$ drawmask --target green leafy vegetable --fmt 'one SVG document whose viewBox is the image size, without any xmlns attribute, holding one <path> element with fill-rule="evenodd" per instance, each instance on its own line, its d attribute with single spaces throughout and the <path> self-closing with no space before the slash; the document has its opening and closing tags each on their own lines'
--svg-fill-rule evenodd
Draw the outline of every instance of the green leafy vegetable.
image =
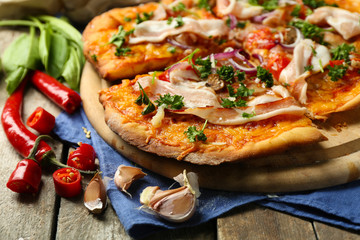
<svg viewBox="0 0 360 240">
<path fill-rule="evenodd" d="M 313 69 L 313 65 L 309 65 L 304 67 L 304 71 L 311 71 Z"/>
<path fill-rule="evenodd" d="M 245 80 L 245 72 L 237 71 L 236 72 L 236 76 L 238 81 L 240 82 L 244 80 Z"/>
<path fill-rule="evenodd" d="M 211 11 L 211 7 L 209 3 L 208 4 L 208 0 L 199 0 L 198 3 L 198 8 L 208 10 L 206 11 Z"/>
<path fill-rule="evenodd" d="M 124 20 L 126 22 L 130 22 L 132 19 L 130 17 L 126 17 L 125 15 Z"/>
<path fill-rule="evenodd" d="M 332 68 L 329 64 L 327 67 L 329 70 L 328 74 L 331 78 L 332 79 L 330 80 L 335 82 L 344 77 L 348 68 L 348 66 L 340 65 L 336 65 L 333 67 Z"/>
<path fill-rule="evenodd" d="M 181 2 L 177 5 L 172 7 L 172 10 L 175 12 L 184 11 L 186 8 L 185 4 Z"/>
<path fill-rule="evenodd" d="M 231 85 L 227 85 L 227 88 L 229 93 L 229 97 L 234 99 L 225 98 L 221 99 L 222 101 L 221 105 L 226 108 L 239 107 L 245 107 L 248 105 L 247 104 L 246 100 L 242 99 L 242 97 L 246 97 L 251 96 L 254 92 L 254 90 L 252 89 L 248 89 L 242 82 L 239 87 L 235 92 L 234 88 Z"/>
<path fill-rule="evenodd" d="M 178 24 L 174 27 L 176 28 L 180 27 L 184 25 L 184 22 L 181 16 L 180 15 L 175 19 L 177 23 Z"/>
<path fill-rule="evenodd" d="M 132 51 L 131 50 L 130 48 L 116 48 L 115 56 L 119 57 L 120 56 L 124 56 L 129 55 L 127 54 Z"/>
<path fill-rule="evenodd" d="M 81 67 L 79 58 L 75 48 L 71 46 L 70 50 L 69 57 L 67 61 L 64 66 L 64 69 L 61 76 L 69 85 L 72 89 L 78 90 L 81 73 Z"/>
<path fill-rule="evenodd" d="M 140 89 L 140 93 L 139 97 L 135 100 L 135 103 L 140 106 L 143 104 L 148 106 L 143 110 L 141 114 L 144 115 L 148 114 L 154 111 L 155 111 L 155 106 L 150 100 L 146 94 L 140 83 L 138 83 Z"/>
<path fill-rule="evenodd" d="M 247 21 L 243 21 L 245 22 L 237 22 L 236 26 L 237 28 L 241 28 L 242 29 L 246 27 Z"/>
<path fill-rule="evenodd" d="M 225 65 L 221 66 L 218 70 L 217 68 L 217 74 L 219 75 L 220 79 L 230 82 L 234 79 L 235 73 L 234 68 L 231 66 L 226 66 Z"/>
<path fill-rule="evenodd" d="M 221 98 L 222 102 L 221 103 L 222 107 L 226 108 L 241 107 L 246 107 L 247 105 L 246 101 L 242 99 L 235 100 L 231 100 L 227 98 Z"/>
<path fill-rule="evenodd" d="M 176 47 L 172 46 L 171 46 L 167 48 L 167 51 L 171 53 L 175 53 L 176 51 Z"/>
<path fill-rule="evenodd" d="M 25 77 L 28 72 L 28 69 L 24 67 L 19 66 L 18 69 L 15 70 L 9 73 L 6 78 L 5 81 L 7 84 L 6 89 L 9 95 L 13 93 L 20 84 L 21 82 Z"/>
<path fill-rule="evenodd" d="M 169 17 L 167 20 L 167 24 L 170 25 L 172 23 L 173 19 L 173 17 Z"/>
<path fill-rule="evenodd" d="M 328 45 L 327 44 L 323 39 L 324 38 L 323 33 L 325 30 L 317 26 L 306 21 L 301 20 L 298 20 L 290 22 L 290 25 L 295 27 L 299 29 L 303 34 L 305 38 L 309 38 L 312 39 L 317 42 L 324 45 Z"/>
<path fill-rule="evenodd" d="M 337 7 L 337 4 L 328 4 L 324 2 L 326 1 L 320 0 L 303 0 L 303 4 L 308 6 L 309 7 L 314 9 L 317 8 L 325 6 L 332 6 Z"/>
<path fill-rule="evenodd" d="M 67 39 L 62 35 L 57 33 L 52 33 L 50 37 L 51 37 L 50 46 L 48 56 L 48 62 L 47 64 L 48 66 L 46 70 L 49 74 L 55 78 L 59 78 L 62 74 L 63 68 L 69 57 L 69 47 Z M 48 63 L 50 62 L 51 64 Z"/>
<path fill-rule="evenodd" d="M 260 6 L 264 7 L 265 10 L 271 11 L 276 9 L 277 7 L 278 9 L 278 0 L 266 0 L 262 2 L 264 3 L 260 4 L 258 0 L 249 0 L 248 3 L 255 6 Z"/>
<path fill-rule="evenodd" d="M 163 96 L 160 95 L 158 100 L 155 100 L 155 103 L 157 103 L 157 106 L 164 105 L 165 105 L 167 109 L 180 109 L 184 106 L 184 102 L 183 101 L 184 97 L 179 95 L 171 95 L 168 93 Z"/>
<path fill-rule="evenodd" d="M 200 78 L 202 79 L 206 79 L 211 73 L 211 62 L 209 57 L 207 57 L 207 58 L 203 60 L 201 58 L 197 58 L 194 63 L 201 66 L 195 66 L 199 74 L 200 72 Z"/>
<path fill-rule="evenodd" d="M 301 6 L 302 5 L 296 5 L 291 13 L 291 16 L 295 17 L 299 17 L 300 16 Z"/>
<path fill-rule="evenodd" d="M 340 45 L 333 49 L 331 49 L 332 56 L 332 60 L 343 60 L 343 59 L 347 62 L 351 61 L 350 60 L 349 55 L 350 57 L 350 52 L 354 52 L 355 50 L 355 49 L 354 45 L 350 44 L 349 44 L 344 43 Z"/>
<path fill-rule="evenodd" d="M 207 139 L 206 135 L 204 134 L 204 130 L 207 124 L 207 120 L 206 120 L 201 130 L 197 130 L 196 127 L 197 126 L 189 126 L 187 130 L 183 133 L 186 134 L 190 142 L 202 141 L 206 141 Z"/>
<path fill-rule="evenodd" d="M 188 63 L 194 68 L 192 69 L 196 69 L 195 65 L 193 63 L 193 58 L 196 53 L 200 51 L 200 49 L 196 48 L 198 49 L 196 49 L 191 53 L 190 54 L 179 61 L 164 69 L 166 70 L 170 69 L 170 68 L 179 63 L 185 60 L 188 60 Z"/>
<path fill-rule="evenodd" d="M 273 85 L 273 76 L 269 71 L 265 69 L 260 66 L 257 66 L 257 78 L 258 78 L 267 85 L 265 86 L 268 87 L 272 87 Z"/>
<path fill-rule="evenodd" d="M 138 12 L 136 15 L 136 24 L 140 24 L 142 22 L 150 20 L 150 19 L 153 15 L 155 13 L 151 12 L 149 13 L 145 12 L 141 15 L 143 15 L 142 18 Z"/>
<path fill-rule="evenodd" d="M 251 118 L 257 115 L 256 114 L 255 112 L 249 113 L 243 112 L 242 115 L 243 118 Z"/>
</svg>

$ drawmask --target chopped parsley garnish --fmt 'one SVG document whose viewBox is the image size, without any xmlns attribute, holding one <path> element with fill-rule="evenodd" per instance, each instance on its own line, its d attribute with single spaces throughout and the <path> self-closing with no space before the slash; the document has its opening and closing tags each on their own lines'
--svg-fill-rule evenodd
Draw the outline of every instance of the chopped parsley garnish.
<svg viewBox="0 0 360 240">
<path fill-rule="evenodd" d="M 317 26 L 306 21 L 301 20 L 298 20 L 290 22 L 290 25 L 295 27 L 299 29 L 301 31 L 305 38 L 309 38 L 321 44 L 326 45 L 328 44 L 322 39 L 324 38 L 323 33 L 325 30 Z"/>
<path fill-rule="evenodd" d="M 304 71 L 311 71 L 313 69 L 313 65 L 309 65 L 304 67 Z"/>
<path fill-rule="evenodd" d="M 254 90 L 252 89 L 248 89 L 245 85 L 241 83 L 241 84 L 237 90 L 236 93 L 234 89 L 231 85 L 227 85 L 227 88 L 229 93 L 229 97 L 234 99 L 234 100 L 227 98 L 223 98 L 221 99 L 222 101 L 221 105 L 225 108 L 240 107 L 245 107 L 247 106 L 247 102 L 243 99 L 240 97 L 246 97 L 251 96 L 254 92 Z"/>
<path fill-rule="evenodd" d="M 193 58 L 196 53 L 200 51 L 200 49 L 196 48 L 198 49 L 196 49 L 191 53 L 190 54 L 179 61 L 164 69 L 166 70 L 170 69 L 173 66 L 185 60 L 188 60 L 188 63 L 194 68 L 192 69 L 196 69 L 196 68 L 193 62 Z"/>
<path fill-rule="evenodd" d="M 134 29 L 128 30 L 130 31 L 125 31 L 123 28 L 123 26 L 119 26 L 118 31 L 116 34 L 112 35 L 112 36 L 109 41 L 110 44 L 114 44 L 117 48 L 116 49 L 115 55 L 118 56 L 122 56 L 131 51 L 131 49 L 129 48 L 122 48 L 122 46 L 125 42 L 125 37 L 133 33 L 134 31 Z"/>
<path fill-rule="evenodd" d="M 225 39 L 219 39 L 214 41 L 219 45 L 221 45 L 227 42 L 227 40 Z"/>
<path fill-rule="evenodd" d="M 278 9 L 278 0 L 267 0 L 263 1 L 262 5 L 261 3 L 260 5 L 259 0 L 249 0 L 248 3 L 252 5 L 259 6 L 265 7 L 263 8 L 266 10 L 271 11 L 276 9 L 277 7 Z"/>
<path fill-rule="evenodd" d="M 172 7 L 172 11 L 176 12 L 183 11 L 187 8 L 186 7 L 184 3 L 181 2 L 177 5 Z"/>
<path fill-rule="evenodd" d="M 172 46 L 171 46 L 167 48 L 167 51 L 171 53 L 175 53 L 176 51 L 176 47 Z"/>
<path fill-rule="evenodd" d="M 196 69 L 199 74 L 201 79 L 206 79 L 211 73 L 211 66 L 212 64 L 209 57 L 208 57 L 204 60 L 200 58 L 200 57 L 195 60 L 195 64 L 199 65 L 201 66 L 196 66 Z"/>
<path fill-rule="evenodd" d="M 128 48 L 118 48 L 120 47 L 116 48 L 115 56 L 119 57 L 120 56 L 124 56 L 128 55 L 127 53 L 131 52 L 131 49 L 127 47 Z"/>
<path fill-rule="evenodd" d="M 208 4 L 208 0 L 199 0 L 198 3 L 198 8 L 202 9 L 202 8 L 208 11 L 212 10 L 211 9 L 211 7 L 209 3 Z"/>
<path fill-rule="evenodd" d="M 153 15 L 155 13 L 151 12 L 150 13 L 144 12 L 142 18 L 138 12 L 136 15 L 136 24 L 140 24 L 142 22 L 150 20 L 150 19 Z"/>
<path fill-rule="evenodd" d="M 222 98 L 221 101 L 222 99 L 221 105 L 225 108 L 242 107 L 246 107 L 247 105 L 245 100 L 241 99 L 235 100 L 233 101 L 227 98 Z"/>
<path fill-rule="evenodd" d="M 173 17 L 169 17 L 167 20 L 167 24 L 170 25 L 172 23 L 173 19 Z"/>
<path fill-rule="evenodd" d="M 344 43 L 340 45 L 333 49 L 331 49 L 332 56 L 332 60 L 340 60 L 344 59 L 347 62 L 351 61 L 350 60 L 349 55 L 350 57 L 350 52 L 351 52 L 355 51 L 355 47 L 351 44 L 348 44 Z"/>
<path fill-rule="evenodd" d="M 128 17 L 125 16 L 124 19 L 125 22 L 130 22 L 132 19 Z"/>
<path fill-rule="evenodd" d="M 184 25 L 184 22 L 181 16 L 177 16 L 179 17 L 175 17 L 177 18 L 175 19 L 177 23 L 178 24 L 174 27 L 176 28 L 180 27 Z"/>
<path fill-rule="evenodd" d="M 340 65 L 336 65 L 333 67 L 332 68 L 329 64 L 327 67 L 329 70 L 328 76 L 329 74 L 330 78 L 332 79 L 330 80 L 335 82 L 344 77 L 348 68 L 348 66 Z"/>
<path fill-rule="evenodd" d="M 92 56 L 91 54 L 91 58 L 92 58 L 94 62 L 95 62 L 99 61 L 97 59 L 97 55 L 93 54 Z"/>
<path fill-rule="evenodd" d="M 330 6 L 337 7 L 337 4 L 328 4 L 324 2 L 326 1 L 320 0 L 303 0 L 303 4 L 313 9 L 325 6 Z"/>
<path fill-rule="evenodd" d="M 165 105 L 167 109 L 180 109 L 184 106 L 184 102 L 183 101 L 184 97 L 179 95 L 171 95 L 168 93 L 163 96 L 160 95 L 159 99 L 154 102 L 157 103 L 157 106 L 164 105 Z"/>
<path fill-rule="evenodd" d="M 296 5 L 291 13 L 291 16 L 295 17 L 299 17 L 300 16 L 301 6 L 302 5 Z"/>
<path fill-rule="evenodd" d="M 149 114 L 150 113 L 154 111 L 155 111 L 155 106 L 150 100 L 146 94 L 140 83 L 138 83 L 140 89 L 140 93 L 139 97 L 135 100 L 135 103 L 140 106 L 143 104 L 148 106 L 140 113 L 143 115 Z"/>
<path fill-rule="evenodd" d="M 255 112 L 249 113 L 243 112 L 242 115 L 243 118 L 250 118 L 256 116 L 256 113 Z"/>
<path fill-rule="evenodd" d="M 245 27 L 247 23 L 247 21 L 243 21 L 245 22 L 237 22 L 236 27 L 237 28 L 241 28 L 241 29 L 245 28 Z"/>
<path fill-rule="evenodd" d="M 274 83 L 273 79 L 273 75 L 267 70 L 260 66 L 257 66 L 257 78 L 261 79 L 260 80 L 266 84 L 266 87 L 272 87 Z"/>
<path fill-rule="evenodd" d="M 239 71 L 237 71 L 236 74 L 237 80 L 240 82 L 244 80 L 245 80 L 245 72 Z"/>
<path fill-rule="evenodd" d="M 230 82 L 234 79 L 235 73 L 234 68 L 231 66 L 224 66 L 226 65 L 222 66 L 218 69 L 217 70 L 217 74 L 219 75 L 220 79 L 224 80 L 228 82 Z"/>
<path fill-rule="evenodd" d="M 206 120 L 201 130 L 197 130 L 196 127 L 197 126 L 189 126 L 187 130 L 183 133 L 186 134 L 190 142 L 202 141 L 206 141 L 207 139 L 206 135 L 204 134 L 204 130 L 207 124 L 207 120 Z"/>
</svg>

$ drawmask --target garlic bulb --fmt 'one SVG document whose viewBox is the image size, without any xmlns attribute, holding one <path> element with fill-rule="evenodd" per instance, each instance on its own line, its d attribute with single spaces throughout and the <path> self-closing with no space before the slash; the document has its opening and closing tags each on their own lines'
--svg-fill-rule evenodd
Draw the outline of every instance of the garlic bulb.
<svg viewBox="0 0 360 240">
<path fill-rule="evenodd" d="M 117 170 L 114 177 L 114 182 L 118 189 L 124 192 L 131 186 L 132 182 L 138 179 L 142 178 L 147 175 L 139 168 L 122 165 L 120 165 Z"/>
<path fill-rule="evenodd" d="M 97 173 L 95 175 L 90 182 L 87 187 L 84 194 L 84 203 L 85 207 L 89 209 L 92 213 L 97 214 L 102 213 L 106 207 L 107 205 L 107 199 L 106 190 L 100 175 L 101 174 Z"/>
<path fill-rule="evenodd" d="M 181 187 L 174 189 L 164 191 L 160 190 L 158 186 L 154 186 L 148 187 L 144 189 L 140 196 L 140 202 L 161 217 L 169 221 L 176 222 L 183 222 L 191 218 L 195 212 L 196 208 L 197 196 L 201 195 L 193 189 L 197 189 L 190 186 L 190 182 L 194 182 L 193 180 L 189 181 L 188 176 L 185 169 L 184 173 L 176 177 L 174 178 L 178 179 L 181 175 L 182 177 L 181 182 L 183 183 Z M 197 175 L 191 172 L 192 176 L 196 176 L 195 181 L 196 179 L 195 185 L 197 185 Z"/>
</svg>

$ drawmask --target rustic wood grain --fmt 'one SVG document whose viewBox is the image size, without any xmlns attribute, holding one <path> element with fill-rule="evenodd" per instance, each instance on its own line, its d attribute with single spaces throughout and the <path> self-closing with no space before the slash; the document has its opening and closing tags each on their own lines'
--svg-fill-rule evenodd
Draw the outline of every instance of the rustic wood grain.
<svg viewBox="0 0 360 240">
<path fill-rule="evenodd" d="M 359 240 L 360 238 L 360 231 L 351 231 L 343 230 L 323 223 L 317 222 L 313 222 L 314 226 L 318 240 L 338 239 L 345 240 Z"/>
<path fill-rule="evenodd" d="M 54 217 L 54 210 L 55 194 L 51 174 L 45 171 L 43 172 L 42 181 L 39 194 L 35 195 L 23 194 L 18 194 L 13 192 L 6 187 L 7 180 L 17 164 L 22 158 L 13 148 L 7 140 L 4 130 L 1 125 L 0 130 L 0 137 L 1 141 L 0 150 L 0 157 L 1 161 L 0 168 L 0 217 L 0 227 L 1 239 L 50 239 L 52 232 L 52 225 Z M 26 121 L 27 117 L 34 111 L 37 106 L 41 106 L 53 114 L 57 114 L 60 112 L 58 108 L 50 102 L 41 94 L 31 87 L 25 93 L 23 108 L 23 121 Z M 10 42 L 18 36 L 19 32 L 7 30 L 0 30 L 0 51 L 2 52 Z M 0 83 L 0 107 L 2 112 L 3 107 L 8 95 L 5 89 L 5 83 L 2 75 Z M 58 156 L 62 148 L 62 144 L 53 142 L 51 145 Z"/>
<path fill-rule="evenodd" d="M 256 205 L 250 204 L 237 209 L 230 214 L 226 214 L 225 216 L 218 218 L 217 222 L 218 226 L 218 240 L 232 240 L 236 239 L 259 240 L 278 239 L 276 240 L 286 239 L 309 240 L 316 239 L 311 222 L 306 221 L 292 216 L 268 209 Z"/>
<path fill-rule="evenodd" d="M 197 240 L 215 240 L 216 238 L 216 220 L 215 220 L 208 222 L 195 227 L 177 229 L 173 230 L 165 230 L 150 236 L 144 239 L 145 240 L 159 240 L 157 239 L 176 240 L 186 239 Z"/>
</svg>

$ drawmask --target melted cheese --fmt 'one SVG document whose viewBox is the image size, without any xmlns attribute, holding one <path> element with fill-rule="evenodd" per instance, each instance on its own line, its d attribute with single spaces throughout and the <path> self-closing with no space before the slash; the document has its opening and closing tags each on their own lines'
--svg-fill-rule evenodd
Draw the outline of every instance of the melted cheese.
<svg viewBox="0 0 360 240">
<path fill-rule="evenodd" d="M 245 20 L 245 19 L 249 19 L 256 16 L 261 14 L 263 10 L 263 7 L 259 6 L 254 6 L 250 4 L 249 4 L 247 0 L 217 0 L 217 2 L 218 12 L 222 15 L 226 15 L 231 14 L 237 17 L 237 18 Z"/>
<path fill-rule="evenodd" d="M 314 10 L 313 14 L 310 15 L 305 19 L 309 22 L 313 24 L 318 24 L 322 25 L 326 23 L 333 27 L 345 40 L 349 39 L 360 34 L 360 22 L 359 24 L 360 14 L 358 13 L 354 13 L 340 8 L 332 7 L 321 7 Z"/>
<path fill-rule="evenodd" d="M 184 24 L 178 28 L 177 26 L 178 24 L 175 18 L 173 20 L 169 25 L 167 20 L 159 21 L 152 20 L 143 22 L 135 26 L 134 33 L 130 36 L 129 43 L 132 44 L 137 44 L 143 42 L 160 42 L 164 41 L 167 37 L 177 35 L 183 33 L 193 33 L 201 37 L 205 38 L 223 36 L 227 34 L 229 30 L 224 21 L 217 19 L 204 19 L 196 20 L 185 16 L 182 20 Z"/>
</svg>

